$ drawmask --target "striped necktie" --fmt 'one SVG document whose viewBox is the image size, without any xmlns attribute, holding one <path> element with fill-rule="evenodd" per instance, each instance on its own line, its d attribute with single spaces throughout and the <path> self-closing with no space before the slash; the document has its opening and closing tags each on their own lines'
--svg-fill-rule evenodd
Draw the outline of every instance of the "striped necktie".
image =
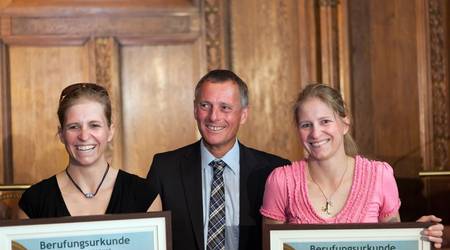
<svg viewBox="0 0 450 250">
<path fill-rule="evenodd" d="M 208 233 L 207 238 L 207 250 L 225 250 L 225 196 L 223 174 L 224 168 L 227 166 L 225 162 L 221 160 L 214 160 L 208 164 L 213 168 L 213 179 L 211 185 L 211 189 L 209 209 Z"/>
</svg>

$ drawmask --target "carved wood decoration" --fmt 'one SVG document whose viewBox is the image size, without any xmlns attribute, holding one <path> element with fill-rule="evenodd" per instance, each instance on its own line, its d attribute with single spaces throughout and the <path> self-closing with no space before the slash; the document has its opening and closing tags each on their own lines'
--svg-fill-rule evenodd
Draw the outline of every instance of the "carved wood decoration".
<svg viewBox="0 0 450 250">
<path fill-rule="evenodd" d="M 204 13 L 205 23 L 206 43 L 207 65 L 208 71 L 215 69 L 222 68 L 229 68 L 229 50 L 227 46 L 228 44 L 229 30 L 229 24 L 228 7 L 225 0 L 204 0 Z"/>
<path fill-rule="evenodd" d="M 438 0 L 429 0 L 429 32 L 431 79 L 432 102 L 433 146 L 433 168 L 436 170 L 443 170 L 448 168 L 449 158 L 449 117 L 449 106 L 448 71 L 446 59 L 448 55 L 448 51 L 445 46 L 445 29 L 444 25 L 445 19 L 442 13 L 442 6 L 440 5 Z"/>
</svg>

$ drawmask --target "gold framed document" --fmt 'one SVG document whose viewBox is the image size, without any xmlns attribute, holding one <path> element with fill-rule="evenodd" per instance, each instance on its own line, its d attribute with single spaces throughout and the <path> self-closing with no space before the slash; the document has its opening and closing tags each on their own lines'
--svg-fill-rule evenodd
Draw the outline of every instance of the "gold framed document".
<svg viewBox="0 0 450 250">
<path fill-rule="evenodd" d="M 77 249 L 86 250 L 172 250 L 171 227 L 171 222 L 170 211 L 160 212 L 106 215 L 69 217 L 4 221 L 0 221 L 0 249 L 5 250 L 73 250 Z"/>
<path fill-rule="evenodd" d="M 321 224 L 305 225 L 283 224 L 265 224 L 263 227 L 263 250 L 271 250 L 431 250 L 431 243 L 423 239 L 421 235 L 421 231 L 431 225 L 431 223 L 413 223 L 374 223 L 352 224 Z"/>
</svg>

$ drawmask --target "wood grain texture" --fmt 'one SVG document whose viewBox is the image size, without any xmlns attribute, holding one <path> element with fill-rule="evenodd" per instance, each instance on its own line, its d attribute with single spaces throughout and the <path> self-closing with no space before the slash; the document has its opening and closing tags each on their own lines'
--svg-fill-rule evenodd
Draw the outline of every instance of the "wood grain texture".
<svg viewBox="0 0 450 250">
<path fill-rule="evenodd" d="M 30 16 L 54 16 L 54 13 L 59 13 L 58 16 L 107 15 L 116 15 L 125 12 L 130 12 L 135 15 L 144 15 L 150 12 L 158 11 L 161 12 L 169 10 L 178 10 L 193 6 L 198 4 L 196 0 L 88 0 L 90 1 L 82 0 L 0 0 L 0 6 L 7 15 L 16 16 L 21 16 L 25 15 Z"/>
<path fill-rule="evenodd" d="M 303 153 L 299 145 L 297 133 L 293 125 L 291 110 L 292 103 L 301 86 L 299 70 L 300 65 L 299 58 L 299 42 L 297 8 L 296 1 L 277 0 L 279 1 L 264 0 L 238 1 L 231 1 L 232 22 L 231 27 L 232 69 L 248 83 L 250 94 L 250 114 L 246 124 L 241 129 L 239 136 L 243 143 L 293 160 L 299 159 Z"/>
<path fill-rule="evenodd" d="M 5 170 L 12 170 L 10 160 L 6 161 L 9 157 L 9 153 L 7 149 L 11 148 L 10 147 L 10 143 L 8 139 L 9 138 L 8 134 L 10 133 L 9 128 L 9 120 L 10 122 L 9 113 L 9 88 L 7 75 L 6 52 L 6 47 L 4 43 L 0 43 L 0 140 L 0 179 L 2 182 L 9 181 L 5 176 Z"/>
<path fill-rule="evenodd" d="M 154 154 L 160 152 L 174 149 L 192 143 L 199 138 L 193 114 L 193 99 L 194 87 L 200 76 L 200 48 L 198 43 L 193 44 L 162 46 L 127 46 L 122 48 L 121 56 L 122 66 L 122 87 L 124 131 L 124 169 L 142 176 L 146 176 Z"/>
<path fill-rule="evenodd" d="M 64 147 L 57 135 L 58 122 L 56 113 L 59 95 L 62 89 L 69 84 L 88 80 L 85 61 L 88 52 L 82 47 L 18 47 L 12 46 L 10 50 L 11 84 L 11 100 L 13 151 L 14 183 L 32 183 L 48 177 L 64 169 L 67 164 L 68 157 Z"/>
<path fill-rule="evenodd" d="M 405 0 L 392 2 L 384 1 L 359 2 L 355 0 L 352 11 L 359 11 L 359 14 L 352 13 L 353 18 L 360 18 L 350 21 L 355 31 L 353 42 L 356 49 L 353 53 L 352 73 L 355 78 L 354 98 L 355 102 L 354 106 L 357 142 L 361 141 L 362 152 L 368 153 L 372 157 L 387 161 L 392 164 L 398 176 L 415 176 L 422 167 L 421 161 L 418 92 L 417 59 L 416 28 L 416 12 L 415 5 Z M 365 35 L 358 33 L 366 31 Z"/>
<path fill-rule="evenodd" d="M 120 42 L 124 44 L 143 42 L 161 43 L 185 41 L 192 42 L 200 36 L 201 24 L 199 7 L 190 2 L 169 3 L 163 6 L 154 5 L 151 1 L 132 1 L 127 3 L 122 1 L 80 1 L 15 1 L 2 9 L 1 35 L 3 40 L 8 44 L 33 45 L 81 45 L 91 37 L 107 37 L 114 36 Z"/>
</svg>

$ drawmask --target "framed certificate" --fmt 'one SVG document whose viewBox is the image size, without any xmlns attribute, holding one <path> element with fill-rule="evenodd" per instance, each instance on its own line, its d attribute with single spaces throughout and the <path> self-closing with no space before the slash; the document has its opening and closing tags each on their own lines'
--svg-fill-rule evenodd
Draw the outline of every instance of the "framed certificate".
<svg viewBox="0 0 450 250">
<path fill-rule="evenodd" d="M 324 224 L 304 225 L 282 224 L 265 224 L 263 228 L 263 250 L 365 250 L 427 250 L 431 249 L 431 243 L 423 239 L 420 232 L 425 228 L 431 225 L 431 223 L 366 223 L 362 224 Z"/>
<path fill-rule="evenodd" d="M 35 219 L 4 221 L 0 222 L 0 249 L 5 250 L 22 250 L 26 249 L 33 250 L 72 250 L 76 249 L 89 250 L 171 250 L 171 223 L 170 212 L 161 212 L 88 216 L 67 217 L 46 219 Z"/>
</svg>

